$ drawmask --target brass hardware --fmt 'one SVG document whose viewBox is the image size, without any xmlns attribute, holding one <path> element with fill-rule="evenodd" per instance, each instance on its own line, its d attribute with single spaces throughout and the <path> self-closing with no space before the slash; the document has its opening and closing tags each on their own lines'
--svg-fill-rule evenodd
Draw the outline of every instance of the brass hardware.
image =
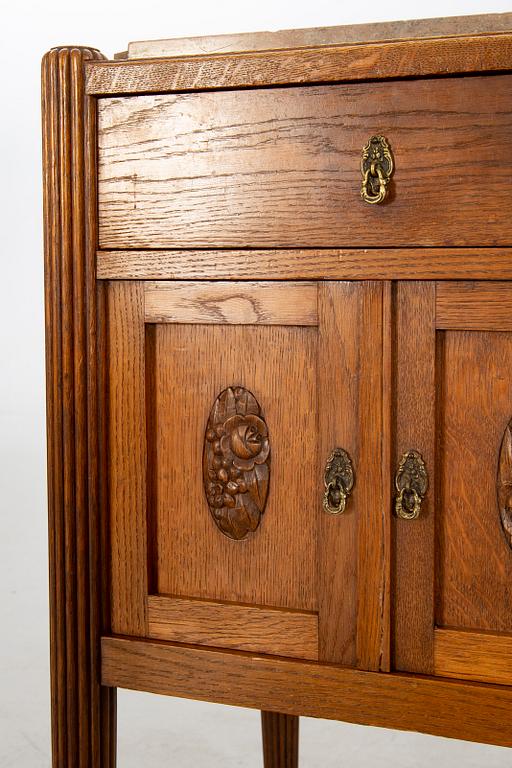
<svg viewBox="0 0 512 768">
<path fill-rule="evenodd" d="M 335 515 L 343 513 L 345 510 L 347 499 L 351 492 L 354 484 L 354 474 L 351 460 L 347 452 L 340 448 L 336 448 L 331 454 L 326 464 L 324 479 L 325 491 L 323 497 L 323 508 L 327 513 Z"/>
<path fill-rule="evenodd" d="M 387 188 L 391 178 L 394 168 L 394 164 L 390 148 L 386 139 L 382 136 L 372 136 L 363 149 L 361 163 L 361 171 L 363 178 L 361 190 L 361 196 L 366 203 L 373 204 L 379 204 L 385 201 L 387 193 Z"/>
<path fill-rule="evenodd" d="M 428 488 L 428 476 L 424 461 L 418 452 L 412 450 L 407 452 L 403 455 L 398 468 L 395 479 L 395 483 L 397 494 L 395 501 L 395 512 L 398 517 L 408 520 L 417 518 L 421 510 L 421 504 Z"/>
</svg>

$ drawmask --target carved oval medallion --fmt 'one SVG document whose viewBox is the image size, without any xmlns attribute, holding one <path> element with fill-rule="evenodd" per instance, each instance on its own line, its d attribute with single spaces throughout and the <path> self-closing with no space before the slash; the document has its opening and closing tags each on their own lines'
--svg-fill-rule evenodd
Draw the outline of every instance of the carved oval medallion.
<svg viewBox="0 0 512 768">
<path fill-rule="evenodd" d="M 212 407 L 206 429 L 203 456 L 203 475 L 205 492 L 210 511 L 216 524 L 225 535 L 239 541 L 256 530 L 264 511 L 268 493 L 270 464 L 270 450 L 268 429 L 259 405 L 253 394 L 242 386 L 227 388 L 221 392 Z"/>
<path fill-rule="evenodd" d="M 512 419 L 508 424 L 505 430 L 501 445 L 498 465 L 497 486 L 497 496 L 502 526 L 508 543 L 512 548 Z"/>
</svg>

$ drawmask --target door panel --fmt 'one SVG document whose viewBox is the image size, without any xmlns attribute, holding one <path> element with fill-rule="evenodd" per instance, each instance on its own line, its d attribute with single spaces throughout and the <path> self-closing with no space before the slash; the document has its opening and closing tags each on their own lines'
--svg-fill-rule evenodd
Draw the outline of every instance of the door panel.
<svg viewBox="0 0 512 768">
<path fill-rule="evenodd" d="M 155 324 L 155 430 L 153 436 L 156 460 L 153 465 L 155 478 L 154 507 L 158 564 L 156 589 L 157 593 L 307 610 L 317 610 L 316 569 L 316 533 L 319 513 L 316 468 L 316 427 L 317 403 L 316 328 L 252 325 L 243 326 Z M 270 485 L 267 505 L 258 528 L 243 541 L 236 542 L 212 528 L 212 519 L 205 506 L 202 457 L 206 423 L 215 400 L 222 391 L 234 385 L 244 387 L 254 394 L 263 411 L 269 432 L 270 454 Z"/>
<path fill-rule="evenodd" d="M 395 557 L 394 664 L 397 669 L 498 682 L 510 682 L 512 639 L 512 552 L 502 527 L 500 511 L 507 515 L 506 471 L 499 472 L 501 447 L 512 413 L 512 334 L 508 307 L 512 305 L 512 286 L 507 283 L 447 282 L 418 284 L 400 283 L 397 289 L 396 339 L 397 390 L 396 397 L 397 453 L 412 448 L 423 454 L 429 477 L 429 486 L 418 519 L 395 519 Z M 411 369 L 405 369 L 404 350 L 412 328 L 415 348 L 409 347 Z M 401 440 L 405 428 L 408 445 Z M 504 485 L 498 489 L 498 475 Z"/>
<path fill-rule="evenodd" d="M 115 633 L 326 661 L 373 669 L 386 668 L 389 656 L 389 465 L 384 472 L 381 456 L 390 454 L 382 432 L 385 421 L 384 388 L 389 401 L 389 380 L 383 376 L 383 349 L 389 347 L 390 287 L 382 283 L 300 282 L 188 283 L 168 282 L 109 282 L 109 372 L 110 511 L 112 558 L 112 625 Z M 343 514 L 329 515 L 322 506 L 325 465 L 335 447 L 347 451 L 353 463 L 355 483 Z M 239 537 L 221 521 L 230 516 L 247 524 Z"/>
<path fill-rule="evenodd" d="M 436 625 L 445 627 L 512 632 L 512 552 L 503 533 L 497 501 L 497 476 L 499 451 L 504 432 L 512 414 L 512 332 L 444 331 L 440 340 L 443 352 L 440 375 L 441 405 L 439 429 L 442 437 L 439 454 L 439 499 L 440 507 L 437 550 L 438 598 L 436 609 Z"/>
</svg>

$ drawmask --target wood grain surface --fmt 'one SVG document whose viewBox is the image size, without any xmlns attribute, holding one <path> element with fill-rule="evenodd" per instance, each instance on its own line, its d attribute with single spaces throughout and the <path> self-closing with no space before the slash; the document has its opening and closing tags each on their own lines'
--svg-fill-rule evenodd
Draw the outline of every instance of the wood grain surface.
<svg viewBox="0 0 512 768">
<path fill-rule="evenodd" d="M 362 285 L 362 296 L 359 347 L 360 362 L 359 375 L 359 413 L 358 436 L 359 448 L 358 531 L 357 640 L 356 648 L 357 666 L 361 669 L 372 670 L 389 669 L 390 637 L 391 497 L 390 471 L 392 446 L 390 372 L 391 291 L 391 283 L 367 283 Z"/>
<path fill-rule="evenodd" d="M 144 298 L 143 283 L 111 282 L 108 287 L 108 330 L 109 451 L 107 468 L 108 474 L 111 541 L 111 614 L 113 631 L 128 635 L 145 636 L 147 623 L 146 608 L 148 557 L 146 527 L 147 477 L 145 357 Z"/>
<path fill-rule="evenodd" d="M 315 613 L 279 610 L 258 606 L 251 606 L 222 602 L 195 600 L 150 594 L 148 598 L 148 636 L 157 639 L 257 652 L 275 655 L 318 660 L 318 618 Z"/>
<path fill-rule="evenodd" d="M 437 629 L 434 636 L 435 668 L 436 675 L 455 678 L 474 680 L 512 686 L 512 636 L 456 630 Z"/>
<path fill-rule="evenodd" d="M 249 707 L 288 714 L 318 717 L 376 726 L 418 731 L 436 735 L 508 746 L 512 746 L 511 721 L 512 689 L 500 686 L 399 674 L 386 674 L 347 669 L 343 667 L 224 651 L 215 651 L 190 647 L 117 638 L 104 638 L 102 642 L 102 680 L 104 684 L 163 694 Z"/>
<path fill-rule="evenodd" d="M 441 408 L 438 429 L 442 442 L 439 452 L 439 481 L 440 501 L 437 514 L 437 561 L 438 583 L 436 604 L 437 624 L 444 627 L 512 632 L 512 553 L 502 530 L 496 490 L 499 454 L 503 433 L 512 415 L 510 372 L 512 368 L 512 333 L 461 331 L 445 331 L 443 335 L 439 380 Z"/>
<path fill-rule="evenodd" d="M 436 292 L 436 327 L 446 329 L 505 331 L 512 331 L 512 291 L 510 283 L 493 281 L 483 283 L 471 281 L 455 281 L 446 283 L 439 283 Z"/>
<path fill-rule="evenodd" d="M 395 517 L 393 522 L 394 540 L 393 647 L 394 669 L 425 673 L 433 673 L 434 584 L 435 441 L 436 437 L 435 358 L 435 283 L 421 282 L 398 282 L 396 289 L 396 304 L 394 389 L 395 439 L 394 473 L 403 454 L 411 450 L 419 451 L 425 462 L 429 478 L 429 489 L 423 502 L 420 517 L 414 520 L 404 520 Z"/>
<path fill-rule="evenodd" d="M 97 276 L 101 279 L 167 280 L 281 280 L 285 279 L 372 280 L 512 280 L 512 248 L 417 248 L 328 249 L 208 250 L 135 250 L 97 251 Z"/>
<path fill-rule="evenodd" d="M 264 768 L 298 768 L 299 760 L 299 717 L 277 713 L 262 711 L 261 714 L 263 749 L 263 762 Z"/>
<path fill-rule="evenodd" d="M 355 487 L 343 515 L 335 516 L 322 512 L 318 519 L 318 556 L 317 561 L 319 628 L 319 658 L 323 661 L 352 666 L 356 665 L 357 617 L 357 543 L 359 512 L 358 502 L 359 476 L 358 430 L 359 422 L 358 402 L 359 360 L 359 343 L 361 328 L 361 288 L 358 284 L 328 282 L 319 286 L 318 391 L 318 421 L 317 494 L 320 501 L 325 490 L 324 481 L 325 465 L 333 450 L 339 447 L 347 452 L 353 463 L 355 478 Z"/>
<path fill-rule="evenodd" d="M 319 286 L 319 346 L 318 350 L 319 418 L 318 494 L 323 493 L 323 479 L 326 461 L 334 448 L 339 447 L 347 451 L 353 463 L 355 483 L 344 514 L 339 516 L 321 515 L 319 520 L 318 585 L 320 660 L 365 668 L 379 669 L 386 617 L 384 606 L 387 587 L 383 582 L 382 560 L 385 534 L 380 461 L 375 461 L 380 452 L 382 417 L 382 285 L 375 283 L 327 282 Z"/>
<path fill-rule="evenodd" d="M 201 57 L 189 56 L 179 58 L 99 62 L 90 63 L 87 68 L 87 93 L 94 95 L 106 95 L 255 87 L 290 84 L 317 83 L 408 77 L 420 77 L 479 72 L 510 71 L 512 58 L 512 35 L 505 34 L 464 36 L 448 39 L 411 40 L 351 46 L 331 46 L 311 49 L 221 54 Z"/>
<path fill-rule="evenodd" d="M 275 284 L 271 282 L 247 283 L 239 285 L 232 282 L 185 282 L 146 282 L 144 288 L 144 310 L 146 322 L 160 323 L 215 324 L 221 323 L 247 325 L 316 326 L 318 322 L 317 297 L 317 286 L 313 283 L 297 283 Z"/>
<path fill-rule="evenodd" d="M 220 324 L 216 325 L 155 324 L 154 392 L 149 394 L 155 409 L 155 431 L 147 436 L 156 458 L 152 468 L 154 490 L 153 514 L 156 537 L 158 577 L 156 593 L 302 610 L 317 610 L 316 567 L 316 534 L 321 505 L 317 490 L 317 328 L 255 325 L 247 326 Z M 210 411 L 218 395 L 227 387 L 238 385 L 250 389 L 265 414 L 271 448 L 270 485 L 266 508 L 259 527 L 246 541 L 233 541 L 220 532 L 211 518 L 204 492 L 202 456 L 205 431 Z"/>
<path fill-rule="evenodd" d="M 56 768 L 112 768 L 115 764 L 115 691 L 99 686 L 99 641 L 101 632 L 109 631 L 109 603 L 105 572 L 105 538 L 101 510 L 101 416 L 99 412 L 98 366 L 104 317 L 101 304 L 96 302 L 95 253 L 97 247 L 95 169 L 96 163 L 96 103 L 84 95 L 84 61 L 103 57 L 96 49 L 66 47 L 53 49 L 44 56 L 42 64 L 43 163 L 47 403 L 51 697 L 52 723 L 52 765 Z"/>
<path fill-rule="evenodd" d="M 510 169 L 502 149 L 512 141 L 512 77 L 496 76 L 287 89 L 101 99 L 99 109 L 99 208 L 101 248 L 246 247 L 348 246 L 506 246 L 512 242 L 512 220 L 507 214 Z M 386 135 L 394 155 L 395 171 L 388 201 L 382 205 L 367 205 L 360 197 L 361 179 L 360 160 L 363 147 L 374 132 Z"/>
</svg>

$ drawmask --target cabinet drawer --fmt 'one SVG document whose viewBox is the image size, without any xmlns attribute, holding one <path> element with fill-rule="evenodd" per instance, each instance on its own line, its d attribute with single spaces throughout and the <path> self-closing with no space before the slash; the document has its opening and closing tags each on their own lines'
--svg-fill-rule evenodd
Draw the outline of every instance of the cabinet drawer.
<svg viewBox="0 0 512 768">
<path fill-rule="evenodd" d="M 512 243 L 511 186 L 512 160 L 508 151 L 512 138 L 512 78 L 508 75 L 221 92 L 105 98 L 99 100 L 99 235 L 101 248 L 360 246 L 506 245 Z M 383 135 L 389 143 L 395 166 L 385 202 L 370 206 L 361 198 L 361 153 L 372 135 Z"/>
</svg>

